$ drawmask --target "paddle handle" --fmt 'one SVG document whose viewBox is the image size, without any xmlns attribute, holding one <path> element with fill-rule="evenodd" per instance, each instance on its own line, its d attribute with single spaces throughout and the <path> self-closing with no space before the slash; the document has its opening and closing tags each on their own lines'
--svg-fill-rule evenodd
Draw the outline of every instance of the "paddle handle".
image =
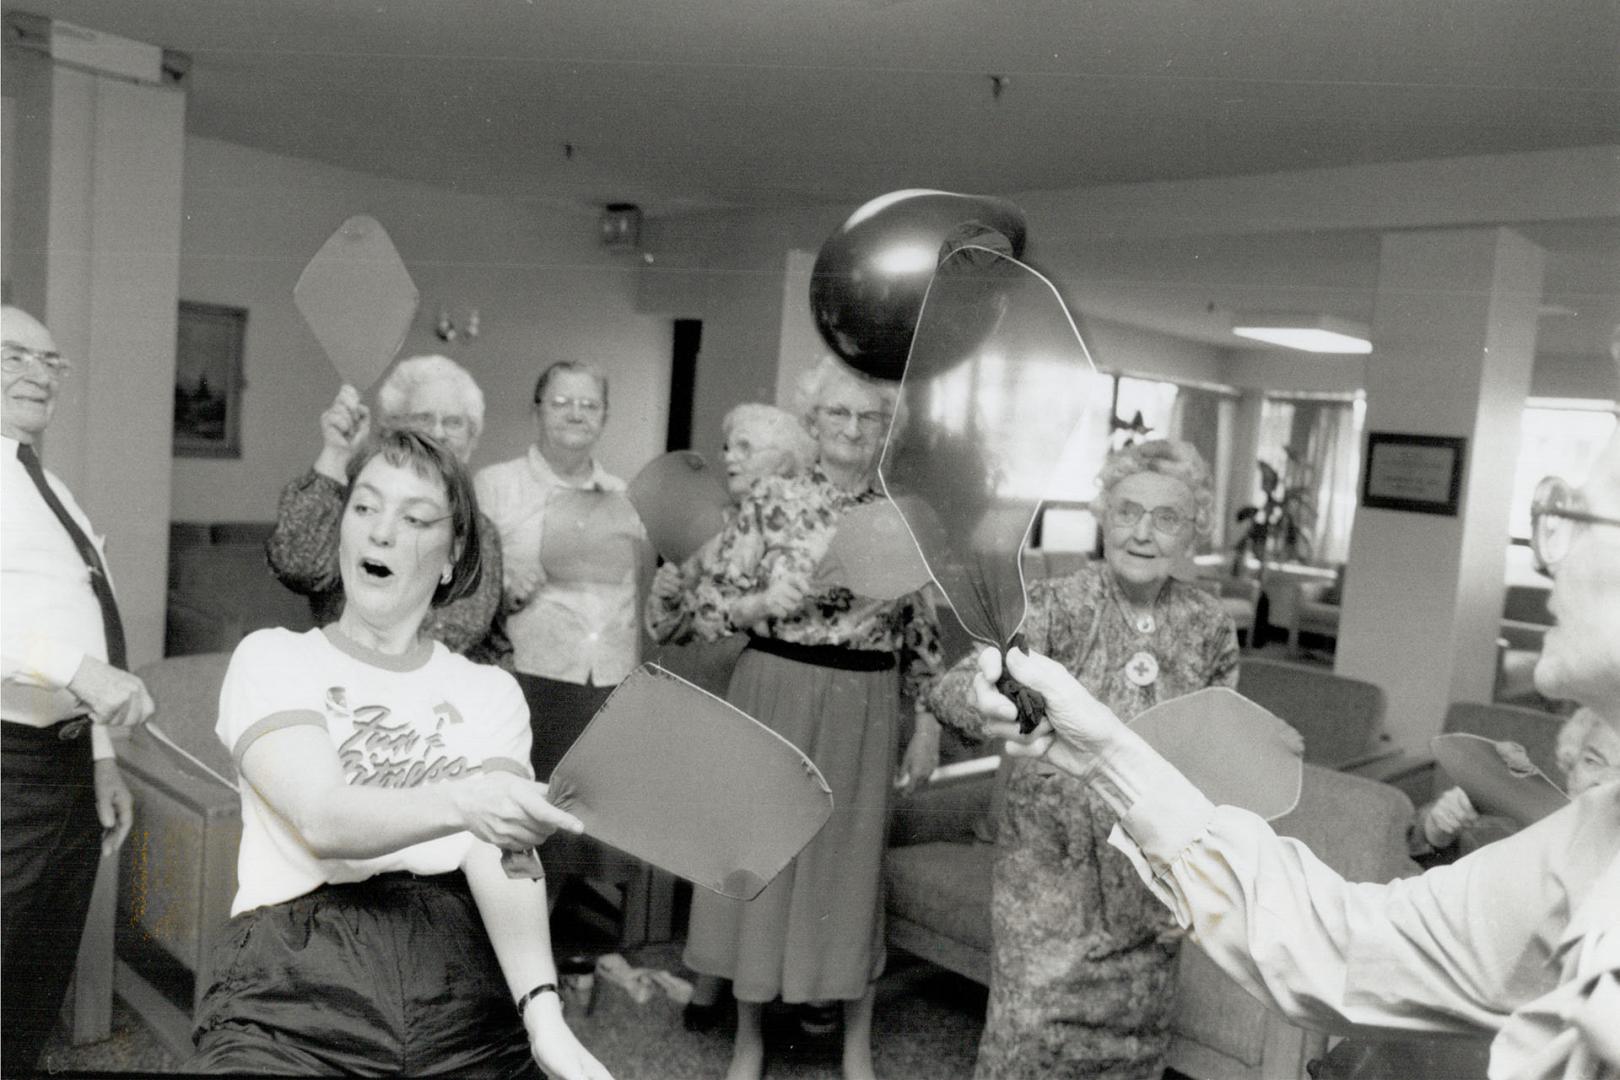
<svg viewBox="0 0 1620 1080">
<path fill-rule="evenodd" d="M 1019 729 L 1021 733 L 1028 734 L 1036 728 L 1046 717 L 1046 703 L 1043 695 L 1016 681 L 1006 670 L 1006 657 L 1008 650 L 1015 648 L 1022 650 L 1026 649 L 1024 634 L 1019 630 L 1002 650 L 1002 673 L 997 682 L 996 689 L 1017 705 Z"/>
</svg>

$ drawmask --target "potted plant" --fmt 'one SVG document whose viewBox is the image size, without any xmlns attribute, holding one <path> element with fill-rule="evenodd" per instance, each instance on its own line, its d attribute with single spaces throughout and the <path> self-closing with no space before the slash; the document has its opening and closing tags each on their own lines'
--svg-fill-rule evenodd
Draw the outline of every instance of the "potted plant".
<svg viewBox="0 0 1620 1080">
<path fill-rule="evenodd" d="M 1311 470 L 1291 449 L 1285 448 L 1286 476 L 1264 460 L 1258 461 L 1262 501 L 1257 505 L 1243 506 L 1234 517 L 1245 526 L 1235 543 L 1231 573 L 1234 578 L 1243 577 L 1248 557 L 1252 555 L 1256 563 L 1256 584 L 1263 596 L 1269 564 L 1274 561 L 1301 561 L 1310 558 L 1316 510 L 1312 493 Z M 1257 611 L 1256 627 L 1264 627 L 1264 611 Z"/>
</svg>

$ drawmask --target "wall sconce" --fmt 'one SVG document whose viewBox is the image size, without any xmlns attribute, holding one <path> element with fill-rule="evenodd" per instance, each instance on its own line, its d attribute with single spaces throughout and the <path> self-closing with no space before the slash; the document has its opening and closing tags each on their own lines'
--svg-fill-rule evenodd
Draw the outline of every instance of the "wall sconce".
<svg viewBox="0 0 1620 1080">
<path fill-rule="evenodd" d="M 1373 351 L 1366 326 L 1347 320 L 1320 314 L 1289 312 L 1255 312 L 1234 314 L 1232 332 L 1238 336 L 1301 351 L 1332 354 L 1367 354 Z"/>
<path fill-rule="evenodd" d="M 434 324 L 434 330 L 437 337 L 447 343 L 462 341 L 469 344 L 478 338 L 480 326 L 480 314 L 477 308 L 470 309 L 459 323 L 453 318 L 449 309 L 441 306 Z"/>
<path fill-rule="evenodd" d="M 643 213 L 638 205 L 627 203 L 613 203 L 606 206 L 599 218 L 599 233 L 602 245 L 609 248 L 635 249 L 638 245 Z"/>
</svg>

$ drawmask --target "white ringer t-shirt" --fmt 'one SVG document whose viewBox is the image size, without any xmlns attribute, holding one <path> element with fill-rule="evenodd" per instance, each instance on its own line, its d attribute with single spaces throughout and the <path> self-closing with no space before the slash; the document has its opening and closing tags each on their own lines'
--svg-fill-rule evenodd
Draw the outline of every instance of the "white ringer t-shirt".
<svg viewBox="0 0 1620 1080">
<path fill-rule="evenodd" d="M 262 735 L 290 725 L 310 724 L 327 730 L 348 783 L 401 789 L 458 778 L 487 769 L 500 769 L 528 777 L 531 737 L 526 703 L 514 677 L 499 668 L 476 664 L 430 640 L 397 657 L 366 649 L 332 626 L 300 633 L 278 628 L 257 631 L 244 638 L 233 654 L 221 691 L 217 734 L 239 764 L 246 749 Z M 231 914 L 296 898 L 323 884 L 353 882 L 391 871 L 437 874 L 459 869 L 475 837 L 465 831 L 410 846 L 384 856 L 356 860 L 316 858 L 291 828 L 244 779 L 241 784 L 242 834 L 238 863 L 238 888 Z"/>
</svg>

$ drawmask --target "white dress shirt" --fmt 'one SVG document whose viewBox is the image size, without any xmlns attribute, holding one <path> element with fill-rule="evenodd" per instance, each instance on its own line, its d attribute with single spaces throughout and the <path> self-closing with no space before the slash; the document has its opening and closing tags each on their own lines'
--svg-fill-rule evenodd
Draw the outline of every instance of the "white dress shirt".
<svg viewBox="0 0 1620 1080">
<path fill-rule="evenodd" d="M 624 494 L 626 484 L 593 461 L 589 478 L 573 483 L 558 476 L 535 446 L 523 457 L 486 467 L 474 478 L 479 507 L 500 531 L 508 612 L 505 628 L 513 646 L 516 671 L 579 684 L 612 685 L 622 681 L 640 661 L 638 586 L 651 557 L 645 530 Z M 578 537 L 548 534 L 547 521 L 554 514 L 582 530 Z M 576 492 L 602 492 L 602 506 L 586 509 L 584 501 L 558 497 Z"/>
<path fill-rule="evenodd" d="M 1347 883 L 1295 839 L 1278 837 L 1263 820 L 1239 808 L 1213 805 L 1157 753 L 1133 736 L 1099 767 L 1092 783 L 1123 815 L 1110 838 L 1206 953 L 1253 995 L 1298 1023 L 1321 1030 L 1346 1031 L 1361 1025 L 1421 1032 L 1494 1033 L 1489 1074 L 1495 1080 L 1614 1080 L 1620 1060 L 1620 782 L 1598 787 L 1537 824 L 1453 863 L 1389 884 Z"/>
<path fill-rule="evenodd" d="M 3 646 L 0 650 L 0 719 L 42 728 L 86 712 L 83 703 L 66 688 L 86 655 L 105 661 L 106 641 L 100 607 L 90 583 L 90 573 L 71 537 L 41 496 L 17 455 L 18 441 L 0 435 L 0 579 L 3 583 Z M 46 481 L 106 562 L 103 538 L 98 535 L 64 483 L 46 469 Z M 93 753 L 97 759 L 113 757 L 112 746 L 104 725 L 91 725 Z"/>
</svg>

